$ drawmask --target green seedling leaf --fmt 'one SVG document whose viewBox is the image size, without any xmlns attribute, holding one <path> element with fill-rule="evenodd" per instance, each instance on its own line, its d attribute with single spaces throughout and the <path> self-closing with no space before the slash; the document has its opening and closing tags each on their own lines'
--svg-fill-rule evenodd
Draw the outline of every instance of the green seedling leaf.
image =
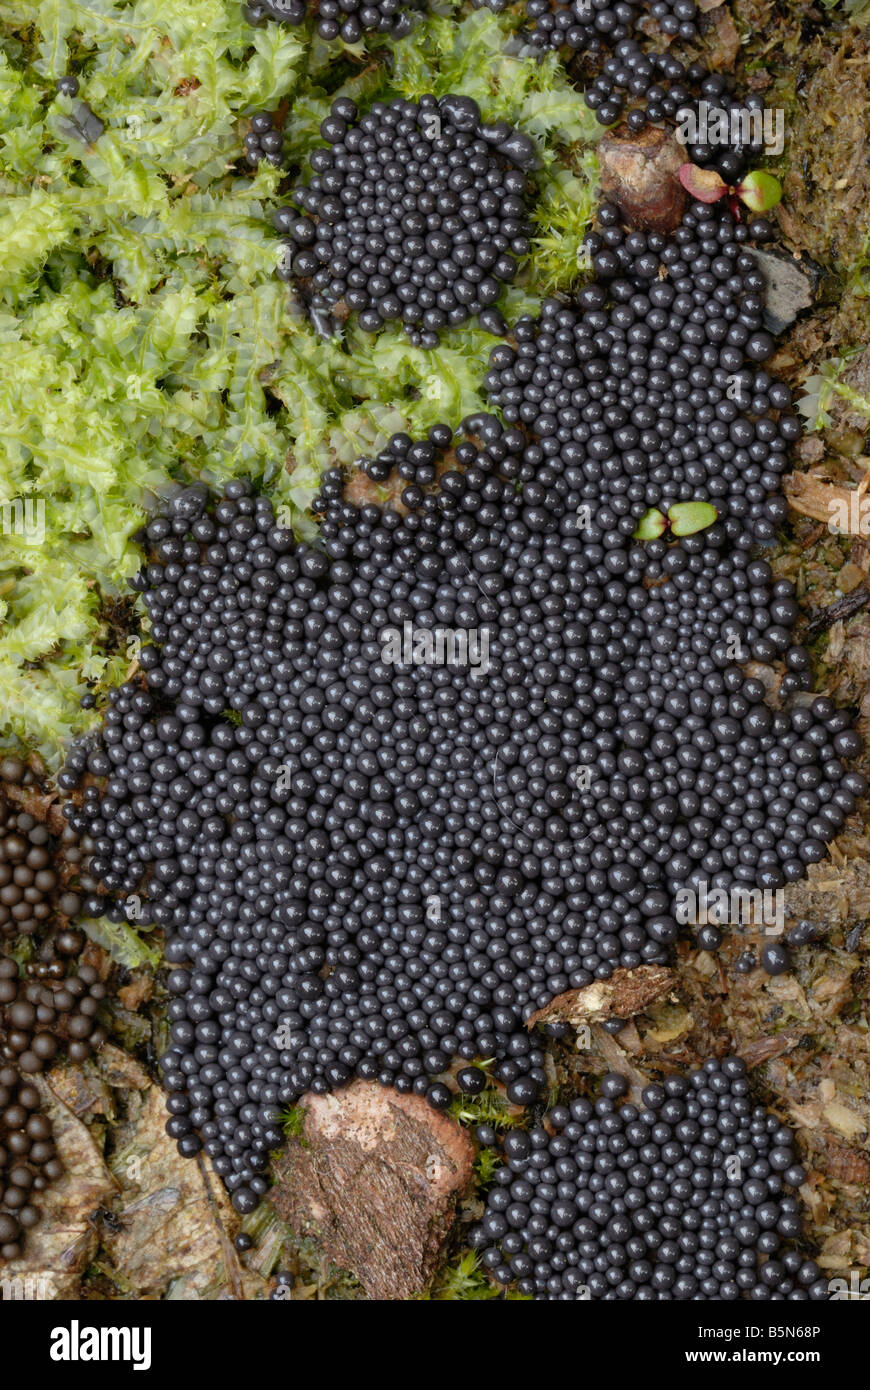
<svg viewBox="0 0 870 1390">
<path fill-rule="evenodd" d="M 781 185 L 775 177 L 763 171 L 753 171 L 745 177 L 736 190 L 738 196 L 750 210 L 756 213 L 763 213 L 773 208 L 780 202 L 782 195 Z"/>
<path fill-rule="evenodd" d="M 659 539 L 667 528 L 668 522 L 664 515 L 655 508 L 651 508 L 641 517 L 632 539 L 643 540 Z"/>
<path fill-rule="evenodd" d="M 679 537 L 691 535 L 708 528 L 716 521 L 718 514 L 716 509 L 712 504 L 702 501 L 675 503 L 669 510 L 668 515 L 673 535 Z"/>
<path fill-rule="evenodd" d="M 126 923 L 114 923 L 105 918 L 90 920 L 81 923 L 88 937 L 106 950 L 114 962 L 132 970 L 144 965 L 155 969 L 161 962 L 161 953 L 157 946 L 151 944 L 132 927 Z"/>
<path fill-rule="evenodd" d="M 680 167 L 678 175 L 680 182 L 693 198 L 703 203 L 712 203 L 724 196 L 729 187 L 716 171 L 703 169 L 691 163 L 685 163 Z"/>
</svg>

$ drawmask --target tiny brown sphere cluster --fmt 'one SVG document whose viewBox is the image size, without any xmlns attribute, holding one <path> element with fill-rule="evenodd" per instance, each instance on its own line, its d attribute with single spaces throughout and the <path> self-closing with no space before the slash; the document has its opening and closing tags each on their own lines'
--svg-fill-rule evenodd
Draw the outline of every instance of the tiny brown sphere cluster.
<svg viewBox="0 0 870 1390">
<path fill-rule="evenodd" d="M 16 963 L 5 957 L 0 962 L 0 1048 L 3 1058 L 13 1062 L 24 1075 L 34 1075 L 50 1065 L 58 1054 L 60 1040 L 71 1062 L 82 1063 L 105 1039 L 105 1031 L 95 1019 L 106 990 L 93 966 L 81 965 L 74 974 L 66 975 L 67 965 L 61 960 L 29 967 L 29 979 L 19 979 Z"/>
<path fill-rule="evenodd" d="M 50 1121 L 39 1109 L 40 1099 L 37 1089 L 12 1066 L 0 1066 L 0 1260 L 11 1260 L 20 1257 L 24 1233 L 38 1223 L 40 1214 L 37 1202 L 40 1193 L 61 1176 L 63 1167 L 56 1154 Z"/>
<path fill-rule="evenodd" d="M 39 1214 L 36 1198 L 50 1183 L 61 1175 L 62 1167 L 55 1152 L 50 1121 L 40 1110 L 40 1094 L 22 1067 L 4 1059 L 0 1061 L 0 1260 L 16 1259 L 21 1253 L 21 1242 L 25 1231 L 38 1223 Z M 18 1011 L 23 1016 L 18 998 L 17 966 L 9 958 L 0 958 L 0 1001 L 5 1001 L 5 1008 L 0 1010 L 0 1017 Z M 44 1037 L 54 1044 L 49 1034 L 38 1034 L 33 1043 Z M 32 1070 L 41 1070 L 43 1062 L 39 1061 Z M 40 1040 L 39 1050 L 44 1051 Z"/>
<path fill-rule="evenodd" d="M 34 774 L 19 757 L 8 755 L 0 759 L 0 1051 L 0 1263 L 20 1256 L 25 1232 L 39 1221 L 39 1195 L 63 1171 L 53 1146 L 50 1120 L 40 1110 L 40 1095 L 33 1078 L 51 1065 L 62 1052 L 74 1062 L 83 1062 L 106 1037 L 95 1016 L 106 990 L 93 966 L 76 967 L 72 960 L 82 952 L 84 933 L 63 923 L 81 911 L 82 895 L 65 884 L 69 873 L 75 872 L 88 845 L 78 846 L 75 831 L 67 825 L 59 836 L 20 803 L 38 799 L 39 788 Z M 29 959 L 25 968 L 4 952 L 26 937 Z"/>
<path fill-rule="evenodd" d="M 58 885 L 57 875 L 53 867 L 50 832 L 31 815 L 15 805 L 0 790 L 0 939 L 32 933 L 51 916 L 51 899 Z M 29 775 L 23 763 L 17 758 L 5 757 L 0 764 L 0 774 L 5 782 L 15 785 L 25 783 Z"/>
<path fill-rule="evenodd" d="M 71 1061 L 82 1063 L 105 1039 L 106 1033 L 95 1017 L 106 990 L 94 968 L 84 965 L 68 976 L 66 957 L 80 952 L 83 941 L 81 933 L 68 930 L 59 932 L 41 954 L 59 953 L 47 961 L 32 962 L 23 977 L 14 959 L 0 955 L 0 1260 L 13 1260 L 21 1254 L 23 1234 L 39 1222 L 38 1195 L 64 1171 L 54 1149 L 50 1120 L 40 1110 L 40 1096 L 32 1078 L 53 1063 L 62 1046 Z"/>
<path fill-rule="evenodd" d="M 471 1234 L 472 1245 L 482 1252 L 482 1262 L 502 1285 L 517 1281 L 521 1292 L 543 1301 L 821 1300 L 829 1295 L 819 1267 L 794 1248 L 802 1229 L 797 1200 L 788 1192 L 804 1182 L 806 1174 L 794 1156 L 792 1133 L 762 1107 L 753 1105 L 744 1061 L 732 1057 L 707 1062 L 687 1076 L 672 1076 L 643 1090 L 639 1105 L 618 1102 L 629 1090 L 627 1078 L 615 1073 L 604 1076 L 598 1101 L 578 1099 L 550 1110 L 543 1123 L 509 1132 L 503 1143 L 504 1166 L 497 1170 L 483 1219 Z"/>
</svg>

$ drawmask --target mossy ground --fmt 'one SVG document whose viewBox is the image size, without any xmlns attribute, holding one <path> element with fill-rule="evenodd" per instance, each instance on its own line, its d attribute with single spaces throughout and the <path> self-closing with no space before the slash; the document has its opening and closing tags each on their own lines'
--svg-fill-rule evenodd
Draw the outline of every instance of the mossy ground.
<svg viewBox="0 0 870 1390">
<path fill-rule="evenodd" d="M 121 261 L 110 216 L 64 244 L 62 228 L 43 226 L 40 235 L 61 240 L 28 270 L 26 313 L 81 274 L 90 312 L 110 310 L 120 280 L 134 336 L 142 334 L 166 289 L 157 272 L 184 278 L 185 266 L 198 265 L 192 294 L 148 357 L 146 391 L 165 397 L 149 438 L 152 458 L 136 485 L 180 471 L 199 474 L 215 438 L 207 417 L 213 406 L 232 447 L 221 450 L 219 475 L 252 467 L 301 516 L 313 483 L 305 469 L 347 454 L 351 441 L 375 443 L 390 429 L 470 408 L 477 398 L 468 381 L 490 345 L 481 335 L 446 345 L 435 366 L 388 335 L 377 349 L 356 341 L 354 370 L 346 354 L 335 360 L 298 325 L 290 332 L 270 272 L 265 234 L 258 230 L 245 250 L 228 254 L 208 227 L 209 208 L 199 203 L 200 233 L 172 247 L 143 243 L 141 262 Z M 808 1166 L 806 1243 L 831 1275 L 870 1266 L 870 808 L 865 806 L 807 882 L 788 890 L 788 916 L 817 918 L 826 929 L 820 942 L 800 949 L 792 976 L 735 975 L 731 966 L 745 942 L 732 934 L 716 958 L 681 943 L 672 995 L 632 1019 L 617 1041 L 635 1068 L 652 1073 L 691 1066 L 705 1055 L 736 1050 L 750 1058 L 757 1094 L 796 1129 Z M 710 13 L 702 46 L 708 58 L 785 110 L 786 148 L 774 167 L 786 194 L 777 214 L 784 243 L 823 272 L 818 301 L 780 342 L 774 364 L 799 394 L 808 378 L 834 382 L 798 450 L 796 464 L 855 484 L 868 464 L 870 342 L 870 40 L 861 8 L 737 0 Z M 526 102 L 523 122 L 547 147 L 535 253 L 507 307 L 527 304 L 531 294 L 569 289 L 594 203 L 594 150 L 567 81 L 553 65 L 537 85 L 527 83 L 512 60 L 493 73 L 495 38 L 515 28 L 517 7 L 500 21 L 476 20 L 473 56 L 450 36 L 451 19 L 431 22 L 431 52 L 410 46 L 391 80 L 404 91 L 425 90 L 435 70 L 449 86 L 492 101 L 499 116 Z M 31 735 L 45 750 L 73 728 L 75 703 L 86 679 L 117 680 L 131 619 L 112 587 L 131 559 L 124 544 L 102 563 L 100 598 L 81 595 L 82 632 L 10 658 L 0 671 L 35 684 L 40 702 Z M 199 148 L 197 169 L 226 202 L 212 211 L 253 227 L 255 201 L 273 195 L 275 181 L 265 170 L 252 185 L 232 171 L 247 116 L 256 105 L 272 104 L 299 80 L 296 54 L 246 50 L 234 0 L 208 0 L 223 27 L 222 90 L 212 91 L 215 149 Z M 26 143 L 47 99 L 33 74 L 43 72 L 46 91 L 67 46 L 76 61 L 107 42 L 96 17 L 82 31 L 59 24 L 54 51 L 37 28 L 44 6 L 0 4 L 17 114 L 5 137 L 6 191 L 20 196 L 42 156 Z M 870 575 L 870 541 L 833 536 L 826 527 L 799 516 L 779 540 L 774 566 L 797 582 L 806 614 L 803 624 Z M 275 1270 L 288 1267 L 298 1280 L 294 1298 L 362 1298 L 355 1279 L 329 1267 L 318 1250 L 280 1226 L 265 1205 L 246 1225 L 255 1239 L 250 1296 L 261 1296 Z M 859 726 L 870 748 L 870 616 L 864 610 L 811 638 L 820 689 L 859 709 Z M 161 1042 L 163 995 L 153 960 L 133 958 L 114 968 L 122 994 L 110 1006 L 113 1040 L 152 1077 Z M 298 155 L 311 145 L 326 87 L 371 95 L 385 87 L 385 53 L 348 52 L 332 65 L 314 44 L 315 71 L 290 117 L 289 140 Z M 464 1201 L 429 1296 L 438 1301 L 498 1297 L 463 1245 L 497 1160 L 483 1149 L 476 1164 L 477 1189 Z M 110 1237 L 98 1222 L 80 1287 L 83 1297 L 121 1299 L 137 1296 L 123 1269 L 103 1247 Z M 612 1063 L 572 1039 L 549 1045 L 557 1093 L 588 1089 Z M 4 640 L 27 615 L 27 568 L 17 554 L 3 568 Z M 128 1112 L 107 1109 L 90 1101 L 82 1121 L 108 1161 Z M 59 324 L 53 360 L 75 375 L 84 361 L 81 323 Z M 128 90 L 144 112 L 158 86 L 159 55 L 142 66 Z M 247 295 L 261 305 L 253 349 L 230 301 Z M 513 1119 L 490 1099 L 461 1106 L 463 1122 Z M 111 406 L 117 428 L 138 430 L 142 413 L 128 401 Z M 136 527 L 141 499 L 116 501 L 125 537 Z M 69 182 L 78 189 L 103 177 L 88 161 Z M 186 101 L 201 81 L 192 69 L 200 57 L 176 92 Z M 116 955 L 131 943 L 108 939 L 92 950 Z M 198 53 L 193 39 L 176 36 L 165 45 Z M 160 19 L 138 0 L 142 22 L 159 30 Z M 85 528 L 93 559 L 93 514 L 75 520 Z M 175 25 L 197 6 L 172 6 Z M 445 394 L 426 395 L 431 381 L 446 383 Z M 155 217 L 178 217 L 177 199 Z M 168 1251 L 165 1292 L 173 1288 Z M 132 485 L 122 469 L 110 481 Z M 27 722 L 8 725 L 26 738 Z M 126 369 L 125 344 L 114 347 Z"/>
</svg>

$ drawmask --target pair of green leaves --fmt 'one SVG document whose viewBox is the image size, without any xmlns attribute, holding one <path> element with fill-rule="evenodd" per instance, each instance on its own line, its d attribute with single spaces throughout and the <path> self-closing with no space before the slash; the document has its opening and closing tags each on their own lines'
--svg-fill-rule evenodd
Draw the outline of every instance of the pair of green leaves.
<svg viewBox="0 0 870 1390">
<path fill-rule="evenodd" d="M 712 203 L 729 194 L 739 199 L 756 215 L 770 210 L 780 202 L 782 195 L 781 185 L 775 177 L 763 171 L 752 171 L 735 187 L 728 185 L 716 171 L 701 168 L 691 163 L 685 163 L 680 167 L 679 178 L 681 183 L 695 200 L 705 203 Z"/>
<path fill-rule="evenodd" d="M 712 504 L 702 501 L 693 501 L 672 504 L 666 515 L 656 508 L 649 508 L 640 519 L 632 539 L 644 541 L 658 539 L 669 529 L 673 537 L 682 537 L 691 535 L 708 528 L 716 521 L 718 514 L 716 509 Z"/>
</svg>

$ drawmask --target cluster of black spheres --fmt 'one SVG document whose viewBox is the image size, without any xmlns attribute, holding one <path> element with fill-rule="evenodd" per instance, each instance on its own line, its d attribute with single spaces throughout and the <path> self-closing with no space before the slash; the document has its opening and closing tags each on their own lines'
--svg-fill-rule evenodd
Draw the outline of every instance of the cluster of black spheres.
<svg viewBox="0 0 870 1390">
<path fill-rule="evenodd" d="M 396 40 L 410 31 L 412 13 L 424 7 L 421 0 L 317 0 L 316 6 L 307 4 L 307 0 L 248 0 L 243 9 L 244 16 L 249 23 L 257 26 L 273 21 L 296 27 L 302 25 L 310 13 L 316 16 L 317 34 L 326 41 L 339 39 L 348 44 L 357 44 L 367 32 L 387 34 Z"/>
<path fill-rule="evenodd" d="M 764 279 L 749 243 L 769 239 L 772 230 L 765 218 L 738 224 L 721 205 L 693 205 L 672 235 L 624 230 L 618 209 L 606 203 L 599 209 L 597 229 L 586 239 L 595 278 L 580 289 L 573 305 L 547 299 L 538 319 L 521 318 L 514 328 L 515 345 L 494 348 L 485 386 L 506 420 L 533 432 L 542 456 L 582 470 L 582 500 L 601 508 L 602 523 L 629 538 L 646 509 L 704 500 L 716 506 L 730 540 L 745 531 L 757 540 L 770 541 L 787 513 L 778 489 L 788 447 L 801 433 L 788 390 L 759 367 L 775 346 L 762 321 Z"/>
<path fill-rule="evenodd" d="M 184 1154 L 205 1146 L 243 1212 L 266 1190 L 267 1153 L 280 1141 L 279 1108 L 360 1075 L 446 1104 L 451 1092 L 437 1079 L 453 1058 L 497 1057 L 494 1073 L 515 1103 L 532 1103 L 544 1083 L 543 1053 L 525 1023 L 556 995 L 643 963 L 662 963 L 677 932 L 671 894 L 686 883 L 783 883 L 819 855 L 861 789 L 836 756 L 853 751 L 849 721 L 823 702 L 789 713 L 771 711 L 727 644 L 733 634 L 758 658 L 782 653 L 794 611 L 750 549 L 765 512 L 760 499 L 741 512 L 737 476 L 718 492 L 710 459 L 692 485 L 715 497 L 723 519 L 701 536 L 644 545 L 632 539 L 641 505 L 683 492 L 629 493 L 636 480 L 654 490 L 653 421 L 606 414 L 619 408 L 618 336 L 605 330 L 625 300 L 568 311 L 565 329 L 529 325 L 543 397 L 550 362 L 576 372 L 577 405 L 559 400 L 554 434 L 523 414 L 523 430 L 477 415 L 456 444 L 445 425 L 420 442 L 401 435 L 364 468 L 377 479 L 390 463 L 407 482 L 398 511 L 348 501 L 341 471 L 327 472 L 314 508 L 322 516 L 317 544 L 298 543 L 243 481 L 231 483 L 213 506 L 204 487 L 184 489 L 146 529 L 150 558 L 139 578 L 154 640 L 140 655 L 145 679 L 113 692 L 101 735 L 74 767 L 107 779 L 104 793 L 88 786 L 68 818 L 95 846 L 90 870 L 117 899 L 121 916 L 145 883 L 149 918 L 168 928 L 171 1046 L 163 1062 L 174 1136 Z M 691 368 L 676 339 L 663 356 L 686 365 L 668 378 L 674 412 Z M 661 407 L 655 417 L 675 449 L 685 435 Z M 710 453 L 731 439 L 735 416 L 720 437 L 712 411 Z M 736 345 L 712 342 L 706 353 L 734 353 Z M 636 341 L 652 376 L 647 334 Z M 443 639 L 465 635 L 451 660 Z M 703 366 L 705 351 L 686 341 L 690 357 Z"/>
<path fill-rule="evenodd" d="M 254 113 L 250 119 L 248 132 L 244 135 L 245 161 L 252 168 L 256 168 L 263 160 L 276 168 L 282 168 L 284 161 L 284 140 L 282 132 L 275 127 L 273 114 L 266 111 Z"/>
<path fill-rule="evenodd" d="M 534 42 L 545 47 L 568 47 L 585 55 L 596 56 L 632 34 L 643 20 L 653 18 L 657 32 L 670 39 L 691 40 L 697 36 L 698 9 L 693 0 L 573 0 L 566 3 L 556 0 L 527 0 L 526 15 L 533 25 L 532 36 Z"/>
<path fill-rule="evenodd" d="M 526 0 L 532 42 L 540 47 L 573 50 L 581 61 L 596 60 L 596 73 L 585 89 L 583 97 L 601 125 L 612 125 L 624 116 L 628 130 L 639 134 L 647 125 L 693 117 L 698 137 L 703 129 L 702 110 L 723 115 L 734 135 L 725 146 L 697 138 L 686 139 L 687 160 L 716 169 L 727 182 L 735 182 L 752 156 L 757 156 L 763 147 L 761 118 L 765 105 L 757 92 L 742 99 L 733 97 L 722 74 L 711 74 L 701 63 L 681 60 L 670 46 L 674 40 L 690 41 L 696 36 L 698 12 L 694 0 L 657 0 L 650 5 L 631 0 L 574 0 L 567 4 L 552 0 Z M 653 19 L 659 32 L 667 38 L 667 44 L 657 49 L 649 42 L 640 43 L 634 34 L 646 19 Z"/>
<path fill-rule="evenodd" d="M 502 1143 L 503 1166 L 497 1168 L 482 1220 L 471 1232 L 471 1243 L 497 1280 L 539 1300 L 714 1300 L 827 1300 L 829 1290 L 818 1266 L 793 1245 L 802 1232 L 798 1203 L 791 1193 L 806 1177 L 794 1155 L 792 1131 L 752 1100 L 744 1062 L 731 1057 L 645 1087 L 637 1105 L 624 1099 L 630 1083 L 615 1072 L 603 1077 L 599 1100 L 580 1099 L 553 1108 L 533 1128 L 509 1130 Z"/>
<path fill-rule="evenodd" d="M 549 299 L 493 351 L 484 386 L 500 413 L 434 426 L 423 440 L 398 433 L 352 479 L 334 468 L 321 479 L 316 540 L 299 542 L 246 480 L 180 489 L 142 532 L 148 559 L 136 581 L 151 624 L 139 675 L 111 694 L 101 731 L 73 748 L 60 786 L 82 788 L 65 814 L 92 854 L 88 872 L 113 899 L 109 918 L 163 926 L 170 972 L 170 1045 L 162 1061 L 172 1135 L 184 1155 L 206 1150 L 241 1213 L 262 1197 L 283 1109 L 360 1076 L 448 1105 L 447 1069 L 458 1056 L 462 1089 L 480 1089 L 484 1057 L 513 1104 L 534 1104 L 545 1083 L 543 1040 L 528 1025 L 554 997 L 643 964 L 663 964 L 678 933 L 677 893 L 785 886 L 822 857 L 867 784 L 844 766 L 861 748 L 849 716 L 826 699 L 789 703 L 812 689 L 809 653 L 791 641 L 798 603 L 754 548 L 773 539 L 785 513 L 779 482 L 799 426 L 786 388 L 762 368 L 774 345 L 762 322 L 763 280 L 750 246 L 772 235 L 763 218 L 742 225 L 722 206 L 692 205 L 672 235 L 625 230 L 616 207 L 603 205 L 590 244 L 594 276 L 570 302 Z M 597 1297 L 795 1297 L 818 1282 L 778 1244 L 797 1233 L 794 1202 L 781 1191 L 798 1172 L 778 1125 L 752 1109 L 738 1062 L 649 1089 L 643 1111 L 613 1104 L 623 1085 L 611 1079 L 597 1107 L 554 1112 L 563 1133 L 515 1136 L 518 1195 L 497 1185 L 483 1226 L 486 1264 L 536 1295 L 573 1297 L 582 1283 Z M 494 304 L 529 248 L 525 173 L 536 161 L 532 143 L 461 96 L 356 107 L 341 98 L 324 123 L 309 182 L 275 218 L 288 250 L 285 274 L 308 282 L 314 315 L 345 305 L 367 332 L 396 320 L 424 348 L 473 315 L 495 334 L 506 327 Z M 656 72 L 679 84 L 684 74 L 626 49 L 636 8 L 593 6 L 594 28 L 624 66 L 606 79 L 647 100 L 646 118 L 673 117 L 685 93 L 652 91 Z M 784 660 L 778 710 L 744 667 Z M 667 33 L 692 24 L 686 0 L 652 8 Z M 401 480 L 395 507 L 374 505 L 363 474 L 377 484 Z M 273 127 L 260 118 L 249 157 L 268 156 Z M 721 931 L 698 919 L 697 944 L 715 950 Z M 785 967 L 774 942 L 761 956 L 771 974 Z M 676 519 L 687 506 L 704 517 L 688 534 Z"/>
<path fill-rule="evenodd" d="M 669 49 L 673 41 L 692 41 L 697 35 L 698 10 L 694 0 L 569 0 L 526 0 L 530 39 L 539 48 L 569 49 L 585 61 L 596 61 L 599 69 L 583 95 L 601 124 L 611 125 L 625 115 L 629 129 L 639 133 L 646 125 L 674 118 L 680 111 L 699 110 L 700 102 L 724 111 L 729 116 L 763 111 L 764 101 L 757 93 L 739 101 L 729 95 L 724 77 L 710 73 L 698 62 L 683 62 Z M 393 0 L 320 0 L 316 17 L 320 37 L 356 43 L 370 30 L 398 37 L 409 31 L 411 12 L 424 6 Z M 752 133 L 725 148 L 692 142 L 688 157 L 697 163 L 715 167 L 725 180 L 734 180 L 745 168 L 745 160 L 761 148 L 761 137 L 752 126 Z M 309 10 L 304 0 L 255 0 L 244 8 L 246 17 L 253 25 L 273 20 L 293 25 L 302 24 Z M 655 31 L 666 42 L 660 49 L 638 42 L 635 33 L 649 20 L 654 21 Z M 505 7 L 505 0 L 474 0 L 500 13 Z M 250 164 L 258 162 L 255 142 L 245 148 Z"/>
<path fill-rule="evenodd" d="M 590 791 L 606 821 L 599 830 L 616 862 L 626 859 L 661 908 L 679 888 L 783 887 L 820 858 L 867 786 L 862 775 L 847 772 L 841 759 L 855 757 L 862 747 L 849 715 L 824 698 L 790 711 L 769 709 L 762 684 L 743 675 L 745 662 L 785 659 L 782 693 L 811 689 L 809 654 L 790 640 L 798 608 L 790 581 L 774 581 L 768 562 L 753 556 L 753 543 L 773 539 L 786 510 L 778 485 L 789 443 L 800 435 L 787 388 L 757 367 L 774 346 L 761 324 L 763 280 L 745 243 L 770 233 L 764 222 L 736 225 L 728 212 L 695 205 L 672 237 L 623 232 L 616 209 L 603 205 L 593 243 L 596 279 L 579 291 L 576 307 L 546 300 L 540 318 L 519 320 L 515 345 L 494 348 L 486 384 L 505 421 L 531 432 L 536 440 L 525 452 L 528 483 L 537 499 L 542 480 L 561 483 L 566 514 L 558 530 L 581 544 L 585 565 L 599 561 L 598 585 L 572 614 L 584 627 L 587 659 L 612 710 L 582 754 L 594 766 Z M 633 541 L 636 528 L 651 506 L 664 517 L 674 505 L 703 501 L 716 508 L 715 524 L 679 540 Z M 699 934 L 702 945 L 716 945 L 720 933 L 707 926 Z M 657 924 L 672 940 L 673 923 Z"/>
<path fill-rule="evenodd" d="M 636 0 L 617 0 L 617 4 L 606 0 L 593 3 L 589 0 L 573 0 L 568 5 L 557 0 L 526 0 L 526 16 L 530 24 L 530 38 L 537 47 L 558 49 L 566 47 L 591 58 L 599 57 L 608 48 L 624 39 L 633 32 L 640 13 Z"/>
<path fill-rule="evenodd" d="M 474 671 L 413 667 L 405 677 L 385 659 L 383 634 L 406 586 L 382 546 L 408 549 L 398 513 L 360 512 L 358 544 L 372 559 L 343 558 L 341 479 L 332 474 L 324 486 L 323 549 L 299 544 L 275 522 L 269 503 L 235 482 L 209 514 L 203 489 L 186 490 L 147 530 L 154 557 L 140 577 L 155 643 L 140 655 L 146 681 L 113 692 L 101 737 L 87 751 L 83 769 L 106 780 L 104 795 L 90 786 L 66 815 L 95 845 L 90 870 L 119 900 L 113 912 L 124 916 L 147 878 L 147 918 L 167 926 L 171 987 L 182 997 L 170 1007 L 172 1047 L 164 1061 L 173 1135 L 184 1153 L 196 1153 L 202 1140 L 243 1211 L 265 1187 L 266 1154 L 280 1141 L 275 1112 L 309 1090 L 322 1092 L 358 1074 L 447 1103 L 448 1089 L 433 1081 L 454 1056 L 499 1055 L 497 1074 L 517 1103 L 534 1099 L 544 1079 L 543 1054 L 523 1028 L 522 1017 L 560 988 L 573 962 L 557 954 L 546 934 L 559 865 L 547 863 L 544 884 L 525 880 L 534 859 L 501 846 L 492 762 L 475 764 L 459 691 Z M 422 534 L 420 590 L 442 588 L 441 608 L 459 608 L 473 578 L 445 573 L 437 585 L 426 533 Z M 452 526 L 450 489 L 483 486 L 484 473 L 455 473 L 446 483 L 444 514 Z M 495 475 L 498 429 L 492 420 L 493 456 L 479 455 L 501 497 L 515 496 L 513 484 Z M 486 799 L 486 826 L 462 812 L 477 783 Z M 481 555 L 480 582 L 491 588 L 489 554 Z M 488 718 L 485 693 L 477 722 Z"/>
<path fill-rule="evenodd" d="M 726 79 L 720 74 L 709 74 L 699 63 L 685 64 L 669 52 L 659 53 L 645 51 L 632 39 L 620 43 L 586 90 L 584 98 L 601 125 L 612 125 L 624 112 L 627 130 L 639 134 L 647 125 L 675 120 L 689 162 L 715 169 L 726 182 L 735 184 L 753 159 L 761 154 L 764 144 L 765 102 L 757 92 L 740 99 L 728 93 Z M 715 120 L 729 135 L 725 144 L 713 139 L 711 121 Z"/>
<path fill-rule="evenodd" d="M 442 1075 L 452 1059 L 497 1058 L 493 1073 L 514 1103 L 533 1103 L 545 1080 L 542 1049 L 527 1022 L 557 995 L 645 963 L 664 963 L 678 930 L 673 898 L 681 889 L 781 888 L 822 856 L 866 785 L 842 763 L 861 749 L 849 717 L 826 700 L 774 711 L 742 665 L 786 657 L 785 694 L 810 687 L 809 656 L 789 638 L 797 613 L 793 589 L 752 553 L 782 517 L 775 490 L 796 425 L 785 389 L 758 367 L 772 345 L 760 326 L 760 280 L 742 228 L 726 212 L 695 205 L 671 238 L 626 234 L 606 204 L 599 219 L 596 277 L 569 306 L 553 299 L 514 327 L 515 347 L 496 346 L 485 383 L 505 417 L 472 416 L 458 438 L 440 424 L 423 441 L 399 434 L 361 468 L 374 481 L 403 480 L 396 509 L 350 500 L 341 470 L 327 472 L 316 500 L 318 540 L 300 544 L 245 481 L 232 482 L 216 502 L 201 485 L 181 491 L 144 532 L 150 558 L 138 578 L 154 641 L 140 653 L 143 677 L 113 692 L 100 738 L 74 749 L 64 785 L 99 776 L 66 814 L 94 848 L 90 869 L 127 916 L 145 886 L 148 918 L 168 929 L 172 1043 L 163 1063 L 173 1134 L 183 1154 L 206 1148 L 243 1212 L 263 1193 L 281 1108 L 360 1076 L 448 1103 Z M 699 533 L 642 542 L 634 534 L 646 511 L 710 502 L 717 519 Z M 719 928 L 701 923 L 698 944 L 715 949 Z"/>
<path fill-rule="evenodd" d="M 273 220 L 287 247 L 282 277 L 300 279 L 310 287 L 312 311 L 323 314 L 342 302 L 366 332 L 376 332 L 388 322 L 401 323 L 415 346 L 436 347 L 440 332 L 476 316 L 481 326 L 497 335 L 507 329 L 495 305 L 504 284 L 511 281 L 530 246 L 525 201 L 528 181 L 522 170 L 535 161 L 533 142 L 503 123 L 485 124 L 475 102 L 463 96 L 428 97 L 374 104 L 358 121 L 355 103 L 344 97 L 335 101 L 320 130 L 328 144 L 311 154 L 312 179 L 292 196 L 305 215 L 289 205 L 278 209 Z"/>
<path fill-rule="evenodd" d="M 697 34 L 697 7 L 693 0 L 652 0 L 651 4 L 638 0 L 570 0 L 567 4 L 560 0 L 526 0 L 526 14 L 531 26 L 531 39 L 537 46 L 548 48 L 568 48 L 587 57 L 597 57 L 629 38 L 643 19 L 649 16 L 654 19 L 659 32 L 671 39 L 692 40 Z"/>
</svg>

